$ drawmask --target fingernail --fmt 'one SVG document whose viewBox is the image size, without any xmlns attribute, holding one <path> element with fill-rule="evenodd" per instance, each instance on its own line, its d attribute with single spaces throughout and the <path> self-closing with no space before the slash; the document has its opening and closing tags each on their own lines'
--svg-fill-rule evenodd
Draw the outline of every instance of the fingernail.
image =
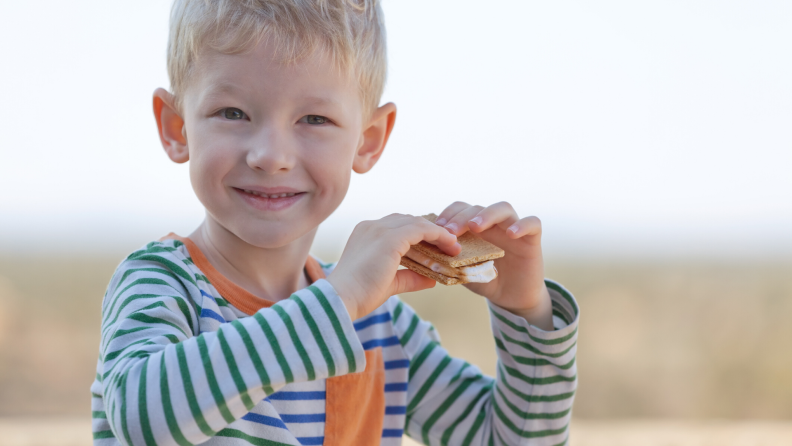
<svg viewBox="0 0 792 446">
<path fill-rule="evenodd" d="M 452 232 L 456 232 L 458 229 L 458 227 L 456 223 L 450 223 L 447 225 L 445 225 L 445 228 L 450 231 Z"/>
<path fill-rule="evenodd" d="M 518 230 L 518 226 L 516 225 L 511 225 L 507 230 L 507 231 L 511 231 L 512 233 L 516 234 Z"/>
<path fill-rule="evenodd" d="M 438 218 L 435 223 L 440 226 L 444 226 L 447 222 L 448 221 L 444 218 Z"/>
<path fill-rule="evenodd" d="M 478 216 L 477 216 L 470 220 L 471 223 L 475 223 L 477 226 L 481 225 L 483 221 L 482 217 Z"/>
</svg>

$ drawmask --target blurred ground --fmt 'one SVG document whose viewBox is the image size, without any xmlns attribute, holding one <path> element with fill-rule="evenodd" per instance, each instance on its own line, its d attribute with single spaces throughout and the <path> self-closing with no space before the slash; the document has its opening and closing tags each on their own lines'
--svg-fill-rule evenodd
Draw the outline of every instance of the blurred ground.
<svg viewBox="0 0 792 446">
<path fill-rule="evenodd" d="M 598 420 L 575 420 L 572 425 L 570 446 L 787 446 L 792 444 L 792 423 L 745 421 L 735 422 L 713 421 L 708 422 L 648 420 L 626 421 Z M 41 420 L 23 419 L 0 419 L 0 446 L 86 446 L 91 444 L 90 420 L 86 418 L 60 417 Z M 419 445 L 405 436 L 402 446 L 415 446 Z"/>
<path fill-rule="evenodd" d="M 574 409 L 577 437 L 573 444 L 584 446 L 606 444 L 709 445 L 714 433 L 742 427 L 751 435 L 727 434 L 731 445 L 791 444 L 788 427 L 792 421 L 792 322 L 792 264 L 773 262 L 670 262 L 665 263 L 550 261 L 546 273 L 569 288 L 578 299 L 582 309 L 578 360 L 580 386 Z M 0 255 L 0 419 L 0 444 L 51 444 L 55 443 L 10 442 L 10 426 L 22 426 L 23 418 L 34 415 L 87 417 L 78 423 L 88 423 L 90 384 L 93 378 L 98 345 L 100 303 L 104 289 L 121 256 L 56 258 Z M 448 350 L 479 365 L 488 374 L 494 371 L 494 350 L 484 301 L 460 287 L 440 287 L 403 298 L 436 325 Z M 760 440 L 766 435 L 788 435 L 782 443 Z M 710 419 L 747 420 L 748 424 L 710 423 Z M 58 431 L 64 434 L 76 425 L 67 419 Z M 648 443 L 631 442 L 646 433 Z M 628 419 L 673 421 L 647 421 L 646 426 Z M 48 430 L 43 428 L 33 430 L 44 436 Z M 740 442 L 744 437 L 758 442 Z M 670 434 L 679 430 L 679 439 Z"/>
</svg>

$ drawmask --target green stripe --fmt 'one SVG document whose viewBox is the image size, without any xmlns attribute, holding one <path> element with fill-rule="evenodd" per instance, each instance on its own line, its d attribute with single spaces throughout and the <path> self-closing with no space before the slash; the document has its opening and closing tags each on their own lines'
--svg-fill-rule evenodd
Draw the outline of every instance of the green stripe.
<svg viewBox="0 0 792 446">
<path fill-rule="evenodd" d="M 430 430 L 436 423 L 447 411 L 451 406 L 465 391 L 472 384 L 477 380 L 481 378 L 481 375 L 472 376 L 467 378 L 460 383 L 454 391 L 432 414 L 425 422 L 422 430 L 423 436 L 423 442 L 426 444 L 430 444 L 429 436 L 428 435 Z"/>
<path fill-rule="evenodd" d="M 121 412 L 122 430 L 126 440 L 127 440 L 127 444 L 132 444 L 131 438 L 128 430 L 127 419 L 127 410 L 126 412 L 128 398 L 127 393 L 127 388 L 128 372 L 123 374 L 119 384 L 123 390 L 123 398 L 121 408 Z"/>
<path fill-rule="evenodd" d="M 559 285 L 551 281 L 545 280 L 545 283 L 548 288 L 557 291 L 567 302 L 574 311 L 576 316 L 579 312 L 579 309 L 577 305 L 571 295 L 564 289 Z"/>
<path fill-rule="evenodd" d="M 260 313 L 256 312 L 253 318 L 258 322 L 268 341 L 275 357 L 283 373 L 286 383 L 290 383 L 293 382 L 294 378 L 287 360 L 283 353 L 278 340 L 265 317 Z"/>
<path fill-rule="evenodd" d="M 174 413 L 170 395 L 170 387 L 168 381 L 166 364 L 165 359 L 165 354 L 161 355 L 160 370 L 160 390 L 162 397 L 162 406 L 166 421 L 171 435 L 180 446 L 192 446 L 191 442 L 187 441 L 180 429 Z"/>
<path fill-rule="evenodd" d="M 305 319 L 327 365 L 328 371 L 330 377 L 335 376 L 335 364 L 329 349 L 326 344 L 318 327 L 318 326 L 304 303 L 299 297 L 298 295 L 294 294 L 291 298 L 297 303 L 304 318 Z"/>
<path fill-rule="evenodd" d="M 486 411 L 480 411 L 477 415 L 467 434 L 462 443 L 462 446 L 469 446 L 472 442 L 476 434 L 479 430 L 484 422 L 486 415 Z M 490 434 L 489 444 L 493 446 L 493 439 L 491 431 Z"/>
<path fill-rule="evenodd" d="M 291 318 L 280 305 L 274 305 L 272 308 L 276 311 L 285 325 L 288 331 L 292 341 L 302 361 L 307 373 L 308 381 L 314 381 L 316 378 L 314 367 L 301 341 L 298 336 Z"/>
<path fill-rule="evenodd" d="M 240 395 L 240 397 L 247 410 L 250 410 L 256 405 L 249 396 L 247 392 L 247 386 L 243 378 L 240 373 L 231 349 L 226 340 L 223 328 L 217 331 L 218 340 L 220 341 L 221 349 L 234 382 Z"/>
<path fill-rule="evenodd" d="M 511 386 L 506 379 L 501 379 L 498 383 L 504 385 L 509 391 L 518 397 L 529 403 L 546 402 L 556 402 L 572 398 L 575 393 L 574 391 L 565 393 L 550 395 L 529 395 Z M 500 372 L 503 377 L 506 373 L 501 366 Z"/>
<path fill-rule="evenodd" d="M 429 342 L 419 355 L 415 360 L 411 361 L 410 366 L 409 375 L 409 379 L 412 379 L 415 374 L 429 355 L 433 349 L 439 345 L 435 342 Z"/>
<path fill-rule="evenodd" d="M 92 419 L 106 419 L 107 417 L 107 415 L 105 411 L 92 411 Z"/>
<path fill-rule="evenodd" d="M 228 423 L 232 423 L 235 419 L 228 409 L 227 404 L 217 381 L 216 377 L 206 343 L 203 336 L 196 337 L 203 366 L 212 395 L 224 420 Z"/>
<path fill-rule="evenodd" d="M 404 346 L 408 343 L 415 331 L 418 325 L 420 320 L 417 315 L 414 314 L 410 324 L 407 330 L 403 336 L 400 340 L 401 345 Z"/>
<path fill-rule="evenodd" d="M 164 269 L 158 268 L 131 268 L 126 270 L 125 270 L 121 278 L 117 283 L 116 288 L 124 283 L 128 276 L 136 272 L 149 272 L 157 274 L 160 274 L 178 281 L 177 276 Z M 106 310 L 108 311 L 112 311 L 113 306 L 112 306 Z M 103 309 L 103 316 L 107 314 Z M 114 296 L 117 298 L 117 294 Z M 129 287 L 124 288 L 128 289 Z"/>
<path fill-rule="evenodd" d="M 126 318 L 129 319 L 148 324 L 159 324 L 166 325 L 172 327 L 176 329 L 186 337 L 188 336 L 180 327 L 166 320 L 157 317 L 153 317 L 142 313 L 133 313 Z"/>
<path fill-rule="evenodd" d="M 355 373 L 357 370 L 356 361 L 351 346 L 348 341 L 341 326 L 340 322 L 336 314 L 331 305 L 320 289 L 313 285 L 307 287 L 316 297 L 330 321 L 339 340 L 348 362 L 348 373 Z"/>
<path fill-rule="evenodd" d="M 555 302 L 554 302 L 552 306 L 552 314 L 558 317 L 567 324 L 571 323 L 573 317 L 567 312 L 565 308 Z"/>
<path fill-rule="evenodd" d="M 399 301 L 393 313 L 393 324 L 395 325 L 397 322 L 399 318 L 402 313 L 404 305 L 402 301 Z"/>
<path fill-rule="evenodd" d="M 252 436 L 238 430 L 229 428 L 225 428 L 217 433 L 217 437 L 224 437 L 241 439 L 255 446 L 290 446 L 289 444 Z"/>
<path fill-rule="evenodd" d="M 235 320 L 230 323 L 239 333 L 247 349 L 248 354 L 258 374 L 260 380 L 262 384 L 262 388 L 267 395 L 274 393 L 274 391 L 271 386 L 271 382 L 265 367 L 248 332 L 239 320 Z"/>
<path fill-rule="evenodd" d="M 146 260 L 162 264 L 168 267 L 171 271 L 175 273 L 180 277 L 186 280 L 196 286 L 196 284 L 188 271 L 184 268 L 176 263 L 166 259 L 160 256 L 148 254 L 143 255 L 135 256 L 136 255 L 130 256 L 129 260 L 135 260 L 142 261 Z"/>
<path fill-rule="evenodd" d="M 111 430 L 107 430 L 103 431 L 93 432 L 93 440 L 100 439 L 116 438 Z"/>
<path fill-rule="evenodd" d="M 176 349 L 180 372 L 183 383 L 185 394 L 187 398 L 189 407 L 196 423 L 203 434 L 209 437 L 214 436 L 215 432 L 211 430 L 202 413 L 197 401 L 188 366 L 184 349 L 183 343 L 176 344 Z"/>
<path fill-rule="evenodd" d="M 574 382 L 576 379 L 576 375 L 569 377 L 557 375 L 539 378 L 529 377 L 518 370 L 504 365 L 504 368 L 509 375 L 519 379 L 531 385 L 547 385 L 562 382 Z"/>
<path fill-rule="evenodd" d="M 575 336 L 577 332 L 577 326 L 573 331 L 566 335 L 555 339 L 543 339 L 532 336 L 527 328 L 516 324 L 494 310 L 491 312 L 496 318 L 514 330 L 526 334 L 535 342 L 545 345 L 556 345 L 567 341 Z"/>
<path fill-rule="evenodd" d="M 156 446 L 156 442 L 153 435 L 148 415 L 147 402 L 147 366 L 149 361 L 148 357 L 143 363 L 139 384 L 138 395 L 138 409 L 142 433 L 147 446 L 152 445 Z"/>
<path fill-rule="evenodd" d="M 564 433 L 567 429 L 568 423 L 558 429 L 549 429 L 537 431 L 524 430 L 515 425 L 503 412 L 495 400 L 493 400 L 493 406 L 495 413 L 504 425 L 517 435 L 523 438 L 534 438 L 545 437 Z"/>
<path fill-rule="evenodd" d="M 502 337 L 508 342 L 512 343 L 532 352 L 538 355 L 544 356 L 552 358 L 557 358 L 566 355 L 576 344 L 576 342 L 572 343 L 569 347 L 562 351 L 557 353 L 550 353 L 544 352 L 538 349 L 532 345 L 528 343 L 520 341 L 516 339 L 510 337 L 504 332 L 499 330 Z"/>
<path fill-rule="evenodd" d="M 451 361 L 451 356 L 445 356 L 438 366 L 424 383 L 408 405 L 407 410 L 408 413 L 414 412 L 417 407 L 434 384 L 442 372 L 448 365 Z"/>
<path fill-rule="evenodd" d="M 118 312 L 111 322 L 102 321 L 102 332 L 101 334 L 103 338 L 111 326 L 113 326 L 120 316 L 123 309 L 130 303 L 136 300 L 141 299 L 158 299 L 163 296 L 159 294 L 135 294 L 128 297 L 123 301 L 121 306 L 119 307 Z M 106 318 L 110 317 L 113 312 L 108 312 Z M 118 301 L 116 300 L 113 305 Z"/>
<path fill-rule="evenodd" d="M 543 419 L 557 419 L 562 418 L 570 413 L 571 407 L 561 412 L 547 412 L 537 413 L 524 411 L 508 400 L 506 396 L 500 388 L 501 387 L 496 387 L 497 392 L 512 412 L 516 416 L 524 420 Z M 493 398 L 493 404 L 497 404 L 497 400 Z"/>
<path fill-rule="evenodd" d="M 135 341 L 125 345 L 121 349 L 110 352 L 105 355 L 103 361 L 106 363 L 111 361 L 128 349 L 133 346 L 139 344 L 144 343 L 149 341 L 146 339 L 141 339 L 136 341 Z"/>
<path fill-rule="evenodd" d="M 545 359 L 527 357 L 516 355 L 508 351 L 503 343 L 499 338 L 495 337 L 495 343 L 497 347 L 512 358 L 516 362 L 523 365 L 534 366 L 532 367 L 551 366 L 565 370 L 571 368 L 575 362 L 575 357 L 571 357 L 573 358 L 565 364 L 556 364 Z"/>
<path fill-rule="evenodd" d="M 144 326 L 139 326 L 141 327 L 137 327 L 129 329 L 120 329 L 114 332 L 113 336 L 108 340 L 108 344 L 117 338 L 122 336 L 151 328 L 152 327 Z"/>
<path fill-rule="evenodd" d="M 462 413 L 443 433 L 441 439 L 441 443 L 443 446 L 447 446 L 450 439 L 456 429 L 470 414 L 477 403 L 491 391 L 492 381 L 482 388 L 479 392 L 471 401 Z"/>
</svg>

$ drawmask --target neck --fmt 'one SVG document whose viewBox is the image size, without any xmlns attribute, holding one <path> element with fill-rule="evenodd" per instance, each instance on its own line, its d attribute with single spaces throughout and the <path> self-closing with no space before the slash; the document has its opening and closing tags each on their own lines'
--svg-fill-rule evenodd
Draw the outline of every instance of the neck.
<svg viewBox="0 0 792 446">
<path fill-rule="evenodd" d="M 275 302 L 288 298 L 294 292 L 310 285 L 303 270 L 317 229 L 315 229 L 287 245 L 274 248 L 262 248 L 249 244 L 207 216 L 204 221 L 189 237 L 198 247 L 217 270 L 228 279 L 258 297 Z"/>
</svg>

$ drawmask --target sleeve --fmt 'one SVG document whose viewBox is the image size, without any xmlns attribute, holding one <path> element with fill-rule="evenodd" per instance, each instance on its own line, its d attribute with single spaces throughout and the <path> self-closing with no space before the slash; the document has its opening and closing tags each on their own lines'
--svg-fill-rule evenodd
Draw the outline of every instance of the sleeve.
<svg viewBox="0 0 792 446">
<path fill-rule="evenodd" d="M 100 349 L 100 377 L 107 419 L 115 438 L 123 444 L 185 445 L 202 443 L 248 412 L 262 399 L 289 383 L 316 380 L 355 372 L 365 368 L 365 354 L 344 305 L 330 284 L 323 280 L 252 316 L 223 324 L 214 332 L 198 332 L 198 317 L 201 311 L 190 296 L 201 295 L 195 280 L 179 260 L 151 254 L 126 260 L 116 273 L 107 292 L 103 306 L 102 337 Z"/>
<path fill-rule="evenodd" d="M 439 343 L 438 338 L 430 324 L 420 320 L 408 306 L 400 304 L 393 313 L 398 334 L 410 359 L 407 414 L 405 432 L 411 437 L 428 445 L 567 445 L 572 404 L 577 383 L 575 360 L 578 318 L 578 307 L 573 297 L 564 288 L 552 281 L 546 281 L 552 299 L 555 330 L 548 332 L 531 325 L 522 318 L 490 303 L 491 322 L 498 356 L 497 379 L 482 375 L 478 368 L 460 359 L 451 357 Z"/>
</svg>

